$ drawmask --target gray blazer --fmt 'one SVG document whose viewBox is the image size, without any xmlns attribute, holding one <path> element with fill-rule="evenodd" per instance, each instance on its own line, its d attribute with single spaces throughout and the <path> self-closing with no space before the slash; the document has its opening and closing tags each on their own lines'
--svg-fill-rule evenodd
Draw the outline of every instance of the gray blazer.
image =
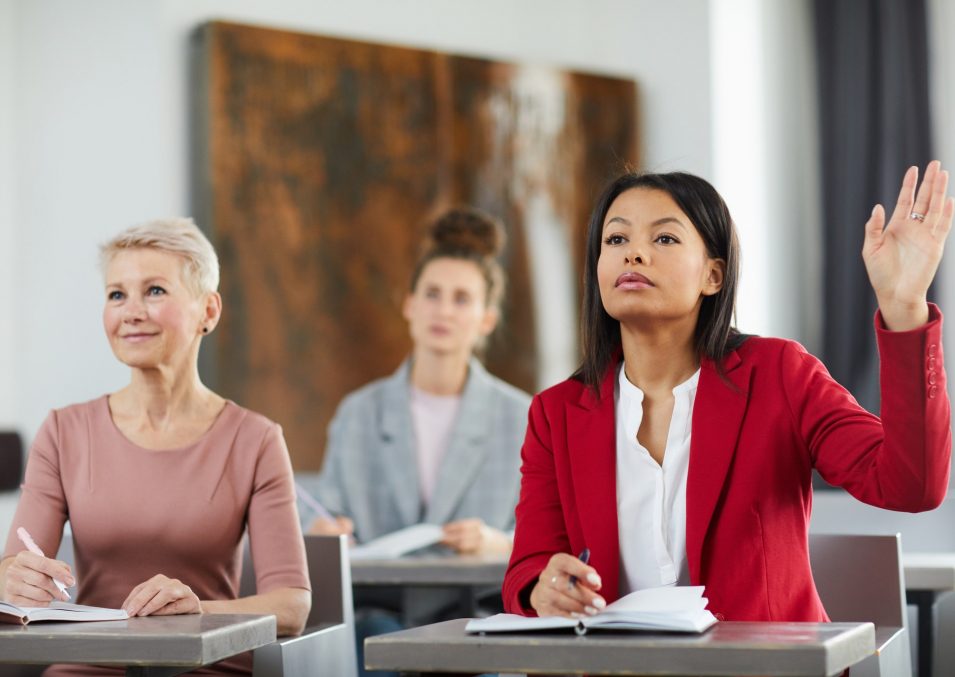
<svg viewBox="0 0 955 677">
<path fill-rule="evenodd" d="M 345 515 L 354 521 L 356 538 L 362 542 L 420 522 L 442 524 L 459 519 L 479 516 L 487 525 L 503 530 L 512 530 L 520 483 L 520 451 L 524 440 L 530 396 L 490 374 L 472 357 L 449 447 L 441 462 L 434 491 L 426 510 L 421 506 L 409 389 L 410 360 L 406 360 L 392 376 L 372 382 L 349 394 L 340 405 L 329 427 L 325 461 L 319 477 L 299 476 L 299 480 L 331 513 Z M 303 513 L 306 523 L 316 515 Z"/>
</svg>

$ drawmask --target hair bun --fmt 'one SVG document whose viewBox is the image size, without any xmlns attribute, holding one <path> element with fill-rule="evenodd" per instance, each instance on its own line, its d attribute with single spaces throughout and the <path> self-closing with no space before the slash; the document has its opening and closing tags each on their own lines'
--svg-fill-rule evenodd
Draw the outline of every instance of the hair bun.
<svg viewBox="0 0 955 677">
<path fill-rule="evenodd" d="M 506 239 L 504 228 L 500 221 L 482 210 L 472 207 L 455 207 L 442 214 L 430 227 L 430 248 L 438 252 L 461 256 L 497 257 L 501 252 Z"/>
</svg>

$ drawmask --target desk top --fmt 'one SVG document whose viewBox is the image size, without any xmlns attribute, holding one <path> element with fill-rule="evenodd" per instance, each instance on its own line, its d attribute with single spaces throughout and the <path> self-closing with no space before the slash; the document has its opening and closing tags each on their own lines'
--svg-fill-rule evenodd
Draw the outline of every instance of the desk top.
<svg viewBox="0 0 955 677">
<path fill-rule="evenodd" d="M 54 622 L 36 622 L 26 626 L 0 625 L 0 663 L 45 664 L 64 662 L 136 666 L 202 666 L 270 643 L 276 640 L 276 622 L 274 616 L 235 614 L 195 614 L 189 615 L 138 617 L 123 621 L 58 623 Z"/>
<path fill-rule="evenodd" d="M 498 586 L 502 584 L 508 560 L 506 556 L 446 556 L 430 554 L 417 556 L 411 555 L 395 559 L 381 560 L 352 560 L 351 565 L 352 585 L 482 586 Z"/>
<path fill-rule="evenodd" d="M 955 591 L 955 553 L 903 553 L 903 562 L 906 590 Z"/>
<path fill-rule="evenodd" d="M 596 632 L 579 637 L 571 633 L 552 632 L 469 635 L 463 632 L 467 619 L 458 619 L 366 639 L 365 658 L 367 668 L 427 672 L 529 672 L 549 674 L 688 675 L 783 675 L 791 677 L 836 675 L 875 652 L 875 633 L 872 623 L 755 623 L 721 622 L 702 635 Z"/>
</svg>

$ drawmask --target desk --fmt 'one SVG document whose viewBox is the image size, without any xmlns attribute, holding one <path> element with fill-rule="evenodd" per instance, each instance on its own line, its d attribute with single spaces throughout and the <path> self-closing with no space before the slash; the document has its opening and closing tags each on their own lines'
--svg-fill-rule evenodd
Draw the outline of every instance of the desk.
<svg viewBox="0 0 955 677">
<path fill-rule="evenodd" d="M 492 556 L 436 555 L 410 556 L 384 560 L 351 560 L 352 585 L 446 586 L 468 586 L 479 587 L 500 586 L 503 581 L 508 561 L 506 556 Z"/>
<path fill-rule="evenodd" d="M 459 616 L 472 617 L 477 613 L 477 598 L 480 592 L 490 588 L 500 591 L 508 561 L 507 556 L 477 556 L 424 554 L 384 560 L 352 560 L 351 565 L 352 585 L 358 589 L 388 586 L 402 588 L 406 596 L 414 593 L 414 588 L 446 588 L 459 590 L 460 596 Z"/>
<path fill-rule="evenodd" d="M 955 553 L 903 553 L 903 562 L 907 603 L 917 606 L 918 622 L 917 652 L 919 677 L 932 677 L 934 651 L 934 607 L 939 594 L 955 591 Z"/>
<path fill-rule="evenodd" d="M 367 668 L 427 672 L 574 674 L 659 675 L 783 675 L 791 677 L 815 677 L 836 675 L 875 652 L 875 633 L 872 623 L 755 623 L 721 622 L 702 635 L 596 632 L 580 637 L 570 633 L 522 633 L 467 635 L 464 630 L 467 619 L 459 619 L 366 639 L 365 657 Z"/>
<path fill-rule="evenodd" d="M 193 615 L 138 617 L 126 621 L 58 623 L 47 622 L 33 623 L 26 626 L 0 625 L 0 663 L 19 664 L 80 663 L 127 666 L 127 675 L 143 675 L 168 676 L 194 669 L 276 641 L 275 616 L 227 614 L 198 614 Z"/>
</svg>

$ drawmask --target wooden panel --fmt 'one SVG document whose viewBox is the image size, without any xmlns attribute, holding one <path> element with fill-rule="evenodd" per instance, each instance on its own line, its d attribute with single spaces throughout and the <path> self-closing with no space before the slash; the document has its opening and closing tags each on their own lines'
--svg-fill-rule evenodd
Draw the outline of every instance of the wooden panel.
<svg viewBox="0 0 955 677">
<path fill-rule="evenodd" d="M 634 82 L 411 49 L 214 22 L 201 31 L 195 96 L 198 110 L 196 194 L 199 221 L 211 234 L 222 264 L 223 321 L 203 358 L 203 375 L 219 392 L 282 423 L 296 469 L 319 469 L 327 424 L 344 393 L 394 370 L 411 347 L 400 310 L 422 234 L 429 217 L 456 203 L 473 204 L 503 218 L 508 234 L 505 264 L 510 279 L 502 328 L 489 345 L 486 362 L 491 372 L 531 392 L 539 386 L 541 342 L 577 332 L 575 319 L 550 337 L 537 324 L 548 319 L 547 290 L 532 282 L 544 267 L 552 279 L 579 280 L 584 228 L 594 193 L 610 173 L 636 161 L 636 92 Z M 575 317 L 577 301 L 572 294 L 551 301 Z M 555 249 L 564 254 L 541 262 L 533 257 Z"/>
</svg>

